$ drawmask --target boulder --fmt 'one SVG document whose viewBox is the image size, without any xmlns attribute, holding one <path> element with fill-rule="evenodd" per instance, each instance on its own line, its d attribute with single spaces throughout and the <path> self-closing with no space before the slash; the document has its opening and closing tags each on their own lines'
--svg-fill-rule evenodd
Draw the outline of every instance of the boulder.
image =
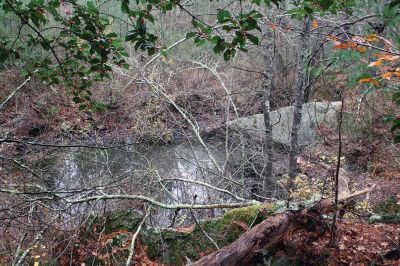
<svg viewBox="0 0 400 266">
<path fill-rule="evenodd" d="M 337 127 L 337 114 L 340 108 L 341 102 L 311 102 L 303 105 L 301 123 L 299 134 L 299 145 L 303 146 L 311 144 L 314 141 L 316 129 L 320 124 L 325 124 L 331 127 Z M 293 106 L 289 106 L 270 112 L 270 120 L 272 125 L 272 135 L 274 142 L 286 145 L 290 144 L 291 129 L 292 125 L 294 108 Z M 239 118 L 228 122 L 228 126 L 229 126 L 235 129 L 244 131 L 257 138 L 261 139 L 265 137 L 265 127 L 263 114 L 257 114 L 252 116 Z"/>
</svg>

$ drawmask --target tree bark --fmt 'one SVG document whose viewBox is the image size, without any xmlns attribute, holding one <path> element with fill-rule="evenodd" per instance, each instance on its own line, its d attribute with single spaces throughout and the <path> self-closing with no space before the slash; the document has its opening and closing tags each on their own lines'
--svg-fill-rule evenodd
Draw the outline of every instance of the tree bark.
<svg viewBox="0 0 400 266">
<path fill-rule="evenodd" d="M 298 139 L 301 122 L 301 117 L 302 107 L 304 103 L 304 93 L 305 87 L 306 71 L 305 67 L 307 58 L 307 52 L 308 36 L 310 24 L 309 19 L 306 19 L 303 21 L 304 25 L 304 29 L 301 35 L 301 42 L 299 48 L 298 73 L 297 82 L 295 92 L 295 100 L 293 116 L 291 135 L 290 143 L 289 160 L 289 189 L 291 189 L 293 185 L 293 180 L 298 173 L 297 158 L 300 151 L 298 143 Z"/>
<path fill-rule="evenodd" d="M 265 73 L 266 73 L 263 86 L 264 90 L 263 112 L 265 131 L 265 135 L 264 150 L 266 158 L 266 163 L 264 171 L 263 190 L 265 194 L 268 189 L 270 183 L 269 181 L 273 176 L 273 146 L 272 125 L 270 121 L 270 116 L 271 106 L 270 102 L 271 100 L 272 74 L 272 63 L 274 59 L 275 53 L 275 35 L 273 38 L 269 38 L 273 41 L 267 47 L 265 57 L 264 55 L 266 65 L 265 69 Z"/>
</svg>

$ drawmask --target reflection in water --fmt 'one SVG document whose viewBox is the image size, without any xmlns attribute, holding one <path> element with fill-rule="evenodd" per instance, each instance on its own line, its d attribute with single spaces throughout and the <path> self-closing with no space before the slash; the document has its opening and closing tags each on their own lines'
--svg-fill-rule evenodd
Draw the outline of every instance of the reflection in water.
<svg viewBox="0 0 400 266">
<path fill-rule="evenodd" d="M 137 146 L 133 148 L 104 150 L 96 149 L 76 149 L 53 155 L 56 159 L 51 170 L 47 172 L 49 181 L 44 184 L 57 191 L 59 197 L 63 196 L 63 191 L 82 190 L 79 195 L 88 196 L 101 193 L 114 194 L 128 194 L 149 196 L 167 204 L 184 203 L 190 204 L 194 202 L 199 203 L 216 203 L 231 200 L 224 195 L 206 187 L 176 180 L 176 179 L 206 182 L 214 186 L 223 187 L 222 181 L 207 153 L 200 145 L 196 144 L 185 143 L 172 146 Z M 157 209 L 152 215 L 151 220 L 154 226 L 169 226 L 174 219 L 177 226 L 186 217 L 191 218 L 184 210 L 179 211 L 177 217 L 173 218 L 176 214 L 174 210 Z M 223 164 L 225 159 L 222 149 L 216 144 L 208 143 L 212 154 L 218 163 Z M 133 204 L 125 202 L 111 200 L 102 203 L 103 207 L 109 209 L 127 207 L 123 204 Z M 92 204 L 75 206 L 70 213 L 87 213 L 93 206 Z M 204 215 L 214 215 L 211 210 L 198 211 L 199 219 Z M 94 187 L 101 187 L 100 191 L 88 190 Z"/>
</svg>

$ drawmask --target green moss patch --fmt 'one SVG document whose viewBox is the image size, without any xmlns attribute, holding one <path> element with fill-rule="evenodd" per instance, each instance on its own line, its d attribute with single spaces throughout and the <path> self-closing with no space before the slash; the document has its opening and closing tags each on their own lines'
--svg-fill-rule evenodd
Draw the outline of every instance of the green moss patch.
<svg viewBox="0 0 400 266">
<path fill-rule="evenodd" d="M 145 246 L 147 255 L 152 260 L 156 260 L 168 265 L 183 265 L 190 261 L 194 261 L 206 254 L 215 250 L 214 244 L 206 237 L 201 228 L 221 247 L 228 245 L 234 241 L 251 227 L 259 223 L 275 212 L 278 208 L 278 204 L 272 203 L 263 205 L 260 204 L 247 207 L 239 208 L 227 211 L 223 216 L 214 219 L 210 219 L 199 221 L 200 227 L 196 224 L 190 228 L 151 228 L 144 225 L 139 235 L 140 245 Z M 139 223 L 143 219 L 141 214 L 134 210 L 116 210 L 106 213 L 104 216 L 92 218 L 90 223 L 81 233 L 82 243 L 95 243 L 100 235 L 111 237 L 105 242 L 105 246 L 99 250 L 99 254 L 113 254 L 113 259 L 124 260 L 128 254 L 127 250 L 131 237 L 127 236 L 135 232 Z M 88 257 L 86 262 L 91 262 L 95 265 L 103 265 L 103 262 L 94 257 Z"/>
</svg>

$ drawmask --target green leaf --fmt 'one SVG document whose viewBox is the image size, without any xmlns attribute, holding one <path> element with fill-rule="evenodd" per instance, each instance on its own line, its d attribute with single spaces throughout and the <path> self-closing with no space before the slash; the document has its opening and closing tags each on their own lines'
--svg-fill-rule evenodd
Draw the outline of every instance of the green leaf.
<svg viewBox="0 0 400 266">
<path fill-rule="evenodd" d="M 313 9 L 307 6 L 305 6 L 304 9 L 308 14 L 311 14 L 315 11 Z"/>
<path fill-rule="evenodd" d="M 73 99 L 72 99 L 74 103 L 78 103 L 76 104 L 81 103 L 85 101 L 81 98 L 76 96 L 77 97 L 73 97 Z"/>
<path fill-rule="evenodd" d="M 127 70 L 129 70 L 130 66 L 128 63 L 124 63 L 123 65 L 122 63 L 122 67 Z"/>
<path fill-rule="evenodd" d="M 234 57 L 236 53 L 236 50 L 232 49 L 227 49 L 224 53 L 224 60 L 227 61 Z"/>
<path fill-rule="evenodd" d="M 251 34 L 247 33 L 246 37 L 247 35 L 247 37 L 253 44 L 257 45 L 259 44 L 259 40 L 258 37 L 255 36 Z"/>
<path fill-rule="evenodd" d="M 204 45 L 206 42 L 206 40 L 198 37 L 197 36 L 194 40 L 195 44 L 198 46 Z"/>
<path fill-rule="evenodd" d="M 231 16 L 229 11 L 227 10 L 222 10 L 218 12 L 217 16 L 217 20 L 221 23 L 225 22 L 229 20 L 230 20 Z"/>
<path fill-rule="evenodd" d="M 203 26 L 203 24 L 199 21 L 197 19 L 193 19 L 192 21 L 192 25 L 197 28 L 202 28 Z"/>
<path fill-rule="evenodd" d="M 320 0 L 319 3 L 323 10 L 325 10 L 329 9 L 332 5 L 333 4 L 333 0 Z"/>
<path fill-rule="evenodd" d="M 93 2 L 94 1 L 87 1 L 87 7 L 92 11 L 97 11 L 97 9 Z"/>
<path fill-rule="evenodd" d="M 129 14 L 129 0 L 123 0 L 121 3 L 121 11 L 124 13 Z"/>
<path fill-rule="evenodd" d="M 100 102 L 96 102 L 95 107 L 94 107 L 96 111 L 105 111 L 106 109 L 106 108 L 105 104 Z"/>
<path fill-rule="evenodd" d="M 195 32 L 189 32 L 186 34 L 186 38 L 189 39 L 196 36 L 198 34 Z"/>
<path fill-rule="evenodd" d="M 167 51 L 164 47 L 162 50 L 161 48 L 160 55 L 162 56 L 167 57 Z"/>
</svg>

